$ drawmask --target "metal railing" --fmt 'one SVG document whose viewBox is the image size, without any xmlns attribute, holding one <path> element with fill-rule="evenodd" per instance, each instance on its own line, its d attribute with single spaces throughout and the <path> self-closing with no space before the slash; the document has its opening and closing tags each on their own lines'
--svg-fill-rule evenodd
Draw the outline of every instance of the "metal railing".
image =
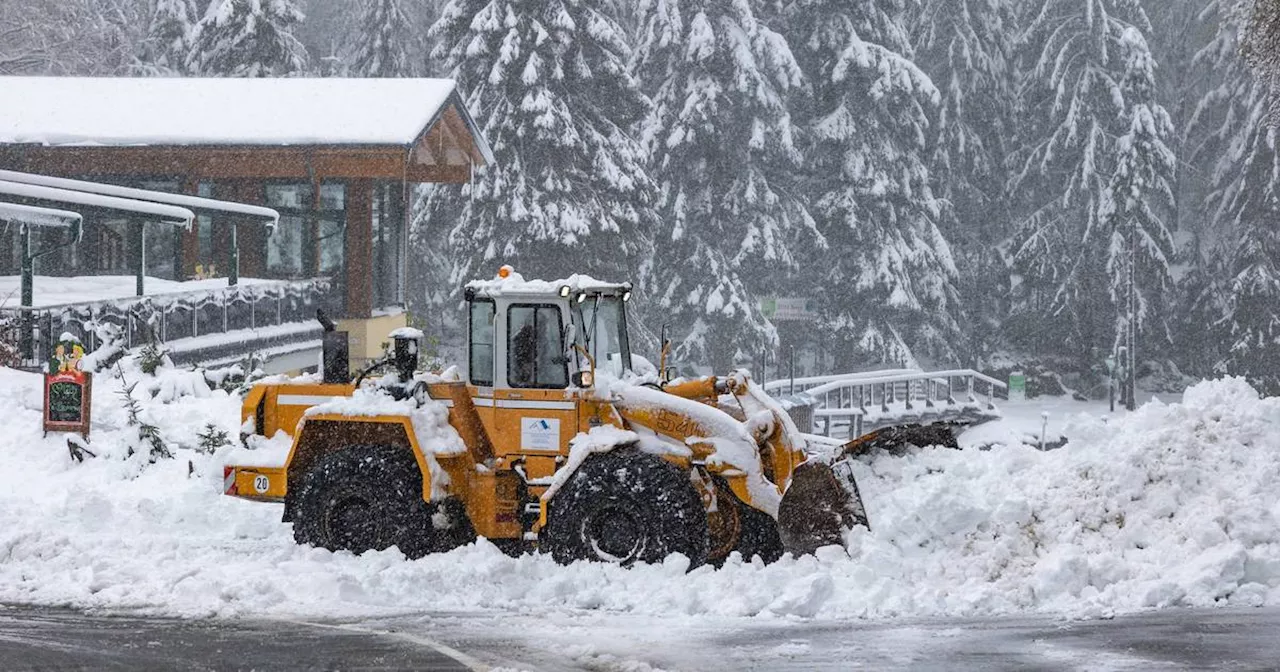
<svg viewBox="0 0 1280 672">
<path fill-rule="evenodd" d="M 910 368 L 908 369 L 890 369 L 843 374 L 795 378 L 786 378 L 774 379 L 762 384 L 766 392 L 773 396 L 785 396 L 805 392 L 813 388 L 829 383 L 843 381 L 849 381 L 893 375 L 916 373 L 922 373 L 922 369 Z"/>
<path fill-rule="evenodd" d="M 906 421 L 939 421 L 956 420 L 975 415 L 988 415 L 995 410 L 994 399 L 1007 395 L 1007 384 L 969 368 L 928 372 L 916 370 L 883 371 L 805 379 L 804 389 L 792 397 L 792 406 L 806 406 L 815 432 L 830 437 L 835 428 L 846 427 L 849 438 L 855 438 L 879 427 Z M 790 387 L 790 381 L 774 381 L 769 385 L 784 395 Z"/>
<path fill-rule="evenodd" d="M 63 332 L 78 337 L 90 353 L 103 344 L 98 330 L 104 325 L 115 325 L 126 348 L 146 344 L 154 334 L 161 342 L 314 320 L 316 308 L 329 308 L 330 281 L 326 278 L 301 281 L 274 281 L 235 285 L 214 289 L 49 306 L 0 308 L 0 352 L 18 352 L 18 364 L 25 368 L 37 368 L 48 359 L 53 346 Z"/>
</svg>

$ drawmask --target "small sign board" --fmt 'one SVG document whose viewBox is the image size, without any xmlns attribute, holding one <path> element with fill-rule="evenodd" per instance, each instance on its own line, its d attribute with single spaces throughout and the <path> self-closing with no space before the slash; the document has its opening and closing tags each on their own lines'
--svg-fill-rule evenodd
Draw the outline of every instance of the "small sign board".
<svg viewBox="0 0 1280 672">
<path fill-rule="evenodd" d="M 797 297 L 768 297 L 760 300 L 760 309 L 765 318 L 774 321 L 811 321 L 817 318 L 816 308 L 812 299 Z"/>
<path fill-rule="evenodd" d="M 1010 373 L 1008 385 L 1008 399 L 1014 401 L 1021 401 L 1026 399 L 1026 388 L 1025 390 L 1026 379 L 1024 373 L 1020 371 Z"/>
<path fill-rule="evenodd" d="M 521 450 L 554 451 L 560 449 L 560 420 L 555 418 L 540 418 L 526 417 L 521 419 Z"/>
<path fill-rule="evenodd" d="M 83 346 L 75 337 L 63 333 L 50 359 L 48 369 L 44 376 L 44 396 L 43 430 L 46 435 L 50 432 L 77 432 L 87 439 L 90 429 L 92 386 L 92 374 L 81 370 L 80 361 L 84 354 Z"/>
</svg>

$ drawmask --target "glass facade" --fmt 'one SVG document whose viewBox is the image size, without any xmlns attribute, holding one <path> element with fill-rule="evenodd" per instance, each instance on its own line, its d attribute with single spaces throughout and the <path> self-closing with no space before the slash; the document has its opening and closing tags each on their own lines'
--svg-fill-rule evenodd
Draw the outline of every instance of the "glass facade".
<svg viewBox="0 0 1280 672">
<path fill-rule="evenodd" d="M 314 187 L 308 183 L 270 183 L 266 185 L 265 204 L 281 213 L 280 221 L 273 235 L 267 239 L 266 260 L 267 275 L 274 278 L 293 278 L 341 275 L 344 269 L 345 247 L 345 215 L 346 199 L 345 184 L 340 182 L 326 182 L 321 185 L 319 203 L 315 200 Z"/>
<path fill-rule="evenodd" d="M 375 187 L 372 201 L 373 269 L 373 306 L 375 310 L 404 305 L 405 233 L 405 214 L 404 203 L 405 193 L 400 183 L 377 183 Z"/>
<path fill-rule="evenodd" d="M 351 182 L 333 179 L 316 184 L 306 180 L 189 180 L 181 177 L 118 179 L 72 175 L 81 179 L 173 193 L 192 193 L 202 197 L 260 204 L 276 209 L 282 215 L 273 235 L 264 236 L 259 224 L 237 224 L 235 216 L 198 212 L 191 234 L 176 226 L 136 220 L 106 211 L 87 212 L 80 244 L 53 252 L 36 260 L 36 274 L 60 276 L 135 275 L 141 262 L 147 276 L 177 281 L 229 277 L 238 243 L 241 276 L 284 280 L 331 277 L 333 298 L 355 317 L 398 311 L 404 306 L 407 259 L 407 189 L 399 180 Z M 19 226 L 0 223 L 0 274 L 16 275 L 20 269 Z M 66 242 L 62 232 L 36 231 L 32 241 L 34 249 L 45 249 Z M 349 267 L 349 224 L 362 235 L 350 241 L 359 257 L 360 268 Z M 369 191 L 353 194 L 355 188 Z"/>
</svg>

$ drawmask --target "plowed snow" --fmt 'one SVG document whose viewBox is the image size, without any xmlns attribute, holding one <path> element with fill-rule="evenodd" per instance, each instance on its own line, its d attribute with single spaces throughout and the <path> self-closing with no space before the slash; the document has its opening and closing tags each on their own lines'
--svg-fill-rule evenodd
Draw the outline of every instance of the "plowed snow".
<svg viewBox="0 0 1280 672">
<path fill-rule="evenodd" d="M 731 560 L 721 571 L 704 567 L 687 574 L 682 559 L 631 569 L 585 564 L 562 568 L 544 557 L 508 558 L 486 542 L 410 563 L 394 550 L 357 556 L 294 546 L 289 525 L 280 523 L 280 507 L 221 497 L 221 465 L 229 449 L 210 457 L 179 449 L 179 459 L 146 466 L 142 454 L 125 460 L 118 382 L 101 375 L 95 384 L 94 460 L 72 463 L 61 436 L 40 437 L 38 377 L 0 370 L 0 601 L 146 610 L 183 615 L 352 615 L 413 610 L 548 609 L 612 610 L 655 615 L 864 616 L 978 614 L 1036 611 L 1084 615 L 1171 605 L 1280 604 L 1280 406 L 1280 400 L 1262 400 L 1242 381 L 1201 383 L 1178 405 L 1151 404 L 1107 426 L 1095 420 L 1070 427 L 1068 447 L 1046 453 L 1018 445 L 985 450 L 931 450 L 859 464 L 857 474 L 875 531 L 851 534 L 848 557 L 833 547 L 814 557 L 786 558 L 769 567 Z M 208 398 L 147 405 L 169 441 L 191 445 L 207 421 L 238 432 L 238 399 L 216 391 Z"/>
</svg>

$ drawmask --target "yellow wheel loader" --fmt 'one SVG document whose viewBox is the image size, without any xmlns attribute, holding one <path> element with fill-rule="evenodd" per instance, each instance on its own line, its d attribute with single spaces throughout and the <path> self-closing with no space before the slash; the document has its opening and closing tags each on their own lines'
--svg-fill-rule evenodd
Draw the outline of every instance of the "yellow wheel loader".
<svg viewBox="0 0 1280 672">
<path fill-rule="evenodd" d="M 785 552 L 808 553 L 825 544 L 840 544 L 846 529 L 869 524 L 846 456 L 858 453 L 856 444 L 821 444 L 799 432 L 785 412 L 743 373 L 672 382 L 629 350 L 626 307 L 632 287 L 575 276 L 558 282 L 526 281 L 505 266 L 496 280 L 472 282 L 464 290 L 468 314 L 467 362 L 462 373 L 416 374 L 420 333 L 407 329 L 393 333 L 393 352 L 349 383 L 272 383 L 255 385 L 243 402 L 244 440 L 250 445 L 284 433 L 292 444 L 284 466 L 227 466 L 224 475 L 227 495 L 282 503 L 297 542 L 356 553 L 395 546 L 410 557 L 451 549 L 482 535 L 510 554 L 539 550 L 561 561 L 653 562 L 679 551 L 696 564 L 721 562 L 733 552 L 771 562 Z M 665 370 L 667 343 L 658 368 Z M 379 366 L 392 370 L 373 379 Z"/>
</svg>

